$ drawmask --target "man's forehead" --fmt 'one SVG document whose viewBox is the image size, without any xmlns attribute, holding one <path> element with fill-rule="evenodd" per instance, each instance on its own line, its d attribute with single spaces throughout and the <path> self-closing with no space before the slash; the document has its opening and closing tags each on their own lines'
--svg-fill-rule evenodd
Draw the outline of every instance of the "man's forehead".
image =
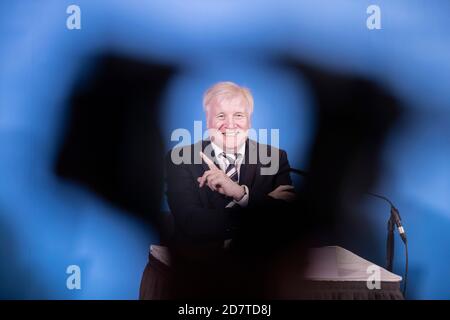
<svg viewBox="0 0 450 320">
<path fill-rule="evenodd" d="M 238 97 L 231 100 L 227 100 L 217 101 L 213 104 L 213 106 L 216 112 L 247 112 L 248 108 L 247 104 L 245 100 L 239 97 Z"/>
</svg>

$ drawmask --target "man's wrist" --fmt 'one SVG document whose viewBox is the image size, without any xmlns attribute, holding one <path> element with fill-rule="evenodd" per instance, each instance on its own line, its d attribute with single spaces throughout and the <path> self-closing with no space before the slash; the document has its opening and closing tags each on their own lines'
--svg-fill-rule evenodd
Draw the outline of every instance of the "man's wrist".
<svg viewBox="0 0 450 320">
<path fill-rule="evenodd" d="M 245 188 L 243 186 L 239 185 L 238 186 L 236 193 L 233 198 L 235 201 L 239 201 L 245 196 L 246 192 Z"/>
</svg>

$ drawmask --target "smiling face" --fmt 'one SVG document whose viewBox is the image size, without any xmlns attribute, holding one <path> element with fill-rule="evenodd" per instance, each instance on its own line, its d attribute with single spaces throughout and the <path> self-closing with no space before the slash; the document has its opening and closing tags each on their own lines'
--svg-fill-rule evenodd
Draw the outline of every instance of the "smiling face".
<svg viewBox="0 0 450 320">
<path fill-rule="evenodd" d="M 247 100 L 243 96 L 226 97 L 215 99 L 209 105 L 206 112 L 208 132 L 212 142 L 223 149 L 226 152 L 236 152 L 242 144 L 246 141 L 248 134 L 248 130 L 251 126 L 250 114 Z"/>
</svg>

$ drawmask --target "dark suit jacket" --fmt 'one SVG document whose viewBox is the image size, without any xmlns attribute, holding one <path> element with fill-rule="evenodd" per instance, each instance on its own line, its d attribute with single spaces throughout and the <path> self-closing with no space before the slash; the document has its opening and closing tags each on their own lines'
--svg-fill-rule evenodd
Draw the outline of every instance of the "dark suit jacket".
<svg viewBox="0 0 450 320">
<path fill-rule="evenodd" d="M 277 148 L 261 144 L 247 138 L 244 160 L 240 167 L 239 184 L 249 187 L 249 202 L 247 208 L 242 208 L 237 204 L 231 208 L 225 208 L 230 199 L 212 190 L 206 185 L 199 189 L 197 178 L 202 176 L 205 171 L 209 169 L 206 163 L 201 160 L 198 150 L 204 150 L 212 142 L 208 141 L 201 141 L 196 144 L 175 149 L 168 153 L 166 160 L 167 190 L 168 203 L 174 218 L 174 239 L 177 244 L 190 244 L 212 242 L 222 245 L 224 240 L 231 238 L 239 228 L 242 215 L 249 209 L 258 207 L 266 202 L 272 202 L 277 201 L 266 195 L 280 185 L 288 185 L 292 184 L 289 172 L 290 168 L 286 152 Z M 265 148 L 263 155 L 276 155 L 278 151 L 279 169 L 274 175 L 261 175 L 261 168 L 270 167 L 271 163 L 263 164 L 259 154 L 260 148 Z M 191 153 L 191 164 L 174 164 L 171 159 L 172 152 L 181 156 Z M 256 155 L 256 163 L 249 163 L 250 154 Z"/>
</svg>

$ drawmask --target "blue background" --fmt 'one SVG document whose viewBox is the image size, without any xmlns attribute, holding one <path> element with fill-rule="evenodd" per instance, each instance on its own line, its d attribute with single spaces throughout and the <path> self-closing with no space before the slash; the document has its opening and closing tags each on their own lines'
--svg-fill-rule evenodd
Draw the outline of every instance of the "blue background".
<svg viewBox="0 0 450 320">
<path fill-rule="evenodd" d="M 400 210 L 409 238 L 410 256 L 409 299 L 450 299 L 450 293 L 450 107 L 450 37 L 449 33 L 450 3 L 446 1 L 339 1 L 335 0 L 219 1 L 136 1 L 45 1 L 3 0 L 0 4 L 0 222 L 1 258 L 0 277 L 2 298 L 109 299 L 137 299 L 140 277 L 146 262 L 148 245 L 158 240 L 146 231 L 139 222 L 75 184 L 63 183 L 55 177 L 51 169 L 64 128 L 64 117 L 68 112 L 67 96 L 77 78 L 89 71 L 91 58 L 100 52 L 109 51 L 133 57 L 177 65 L 181 71 L 170 82 L 162 103 L 161 129 L 168 148 L 172 130 L 179 128 L 193 129 L 193 120 L 204 120 L 201 104 L 202 92 L 215 81 L 230 80 L 251 88 L 255 98 L 254 128 L 280 128 L 280 148 L 287 149 L 292 166 L 303 169 L 307 164 L 307 151 L 314 133 L 314 100 L 304 81 L 287 70 L 274 67 L 271 58 L 287 53 L 302 61 L 333 71 L 343 71 L 373 79 L 394 93 L 407 110 L 406 118 L 391 133 L 383 152 L 383 172 L 376 191 L 390 197 Z M 368 198 L 362 211 L 372 223 L 369 227 L 379 234 L 380 252 L 372 252 L 361 244 L 350 249 L 382 266 L 387 204 Z M 65 286 L 67 265 L 78 264 L 82 271 L 82 289 L 70 291 Z M 66 7 L 75 3 L 81 7 L 81 30 L 68 30 Z M 367 8 L 372 3 L 381 7 L 381 30 L 367 30 Z M 403 273 L 403 250 L 398 241 L 395 272 Z"/>
</svg>

